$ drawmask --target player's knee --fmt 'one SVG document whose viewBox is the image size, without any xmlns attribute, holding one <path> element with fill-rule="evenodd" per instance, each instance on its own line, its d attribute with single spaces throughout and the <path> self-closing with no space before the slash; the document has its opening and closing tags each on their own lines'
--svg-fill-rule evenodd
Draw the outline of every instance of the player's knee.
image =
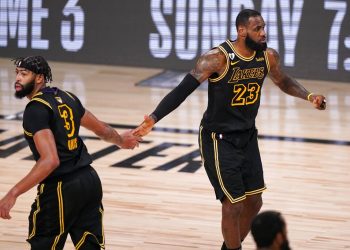
<svg viewBox="0 0 350 250">
<path fill-rule="evenodd" d="M 243 209 L 243 205 L 242 202 L 231 203 L 228 199 L 224 199 L 226 200 L 222 203 L 222 210 L 223 216 L 238 217 L 239 217 Z"/>
<path fill-rule="evenodd" d="M 246 203 L 247 207 L 248 207 L 255 211 L 256 213 L 259 212 L 263 204 L 263 201 L 261 195 L 255 195 L 253 196 L 252 196 L 248 198 L 247 197 Z"/>
</svg>

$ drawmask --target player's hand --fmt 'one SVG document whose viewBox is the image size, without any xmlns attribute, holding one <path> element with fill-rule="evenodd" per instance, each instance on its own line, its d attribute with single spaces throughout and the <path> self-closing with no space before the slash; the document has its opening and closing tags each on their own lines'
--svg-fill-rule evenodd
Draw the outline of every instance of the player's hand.
<svg viewBox="0 0 350 250">
<path fill-rule="evenodd" d="M 313 94 L 312 94 L 309 99 L 309 100 L 313 105 L 316 109 L 323 110 L 327 109 L 326 108 L 326 99 L 323 95 Z"/>
<path fill-rule="evenodd" d="M 149 115 L 145 115 L 144 117 L 144 121 L 135 129 L 134 128 L 133 134 L 139 136 L 144 136 L 148 134 L 152 129 L 155 123 L 154 119 L 150 116 Z"/>
<path fill-rule="evenodd" d="M 9 192 L 0 200 L 0 218 L 5 219 L 11 219 L 10 212 L 10 211 L 15 204 L 16 200 L 16 197 Z"/>
<path fill-rule="evenodd" d="M 120 146 L 121 148 L 126 149 L 134 149 L 134 148 L 139 146 L 139 142 L 143 141 L 141 140 L 143 139 L 139 136 L 133 134 L 133 130 L 130 130 L 125 132 L 120 135 L 122 140 Z"/>
</svg>

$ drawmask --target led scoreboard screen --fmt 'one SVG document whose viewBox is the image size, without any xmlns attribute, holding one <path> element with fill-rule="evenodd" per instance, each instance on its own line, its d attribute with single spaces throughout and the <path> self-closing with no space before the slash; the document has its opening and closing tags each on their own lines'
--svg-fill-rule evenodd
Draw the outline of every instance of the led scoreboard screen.
<svg viewBox="0 0 350 250">
<path fill-rule="evenodd" d="M 234 39 L 236 35 L 235 19 L 241 8 L 248 8 L 260 11 L 265 21 L 269 47 L 276 49 L 280 53 L 281 63 L 287 72 L 301 78 L 341 81 L 350 81 L 350 2 L 346 0 L 259 0 L 136 0 L 113 0 L 108 1 L 78 0 L 0 0 L 0 57 L 11 57 L 40 54 L 51 60 L 90 63 L 166 68 L 186 71 L 191 69 L 199 55 L 229 38 Z"/>
</svg>

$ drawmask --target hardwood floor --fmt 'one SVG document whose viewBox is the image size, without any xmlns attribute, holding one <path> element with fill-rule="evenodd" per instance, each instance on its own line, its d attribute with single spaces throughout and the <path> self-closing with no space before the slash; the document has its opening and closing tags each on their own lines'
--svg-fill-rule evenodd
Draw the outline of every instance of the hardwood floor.
<svg viewBox="0 0 350 250">
<path fill-rule="evenodd" d="M 91 132 L 83 129 L 81 133 L 90 152 L 95 158 L 93 165 L 102 179 L 104 191 L 106 249 L 127 250 L 137 249 L 156 250 L 166 249 L 175 250 L 201 249 L 206 250 L 220 249 L 222 238 L 220 230 L 221 207 L 214 194 L 200 161 L 197 142 L 197 129 L 207 101 L 207 91 L 196 90 L 179 108 L 158 123 L 155 131 L 146 137 L 140 147 L 134 150 L 118 150 L 113 146 L 97 139 Z M 287 96 L 267 79 L 264 84 L 261 105 L 257 120 L 260 137 L 259 142 L 268 190 L 263 194 L 264 204 L 262 210 L 273 209 L 280 210 L 287 220 L 289 239 L 293 249 L 350 249 L 350 197 L 348 193 L 350 186 L 350 128 L 350 84 L 343 83 L 299 80 L 311 92 L 323 93 L 327 98 L 327 110 L 322 112 L 314 109 L 305 101 Z M 134 86 L 140 81 L 159 73 L 159 69 L 137 68 L 50 62 L 53 71 L 54 85 L 74 92 L 88 109 L 120 131 L 137 126 L 143 120 L 143 115 L 151 112 L 169 89 Z M 30 155 L 30 151 L 23 140 L 21 114 L 28 100 L 18 100 L 13 97 L 14 68 L 10 60 L 3 58 L 0 62 L 0 193 L 1 198 L 33 165 L 33 161 L 24 159 Z M 35 190 L 33 189 L 18 198 L 11 214 L 12 220 L 0 220 L 0 249 L 21 250 L 30 248 L 26 241 L 29 208 L 35 197 Z M 244 249 L 255 249 L 250 234 L 243 244 Z M 75 249 L 69 239 L 64 249 Z"/>
</svg>

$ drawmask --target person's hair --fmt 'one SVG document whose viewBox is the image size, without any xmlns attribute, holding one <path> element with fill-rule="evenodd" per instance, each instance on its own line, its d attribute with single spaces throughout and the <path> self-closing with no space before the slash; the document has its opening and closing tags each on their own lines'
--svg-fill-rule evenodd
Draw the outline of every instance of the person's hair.
<svg viewBox="0 0 350 250">
<path fill-rule="evenodd" d="M 261 13 L 255 10 L 249 9 L 242 9 L 244 10 L 240 11 L 236 18 L 236 28 L 238 31 L 238 27 L 241 25 L 247 26 L 246 25 L 248 24 L 250 16 L 251 17 L 261 16 Z"/>
<path fill-rule="evenodd" d="M 278 233 L 282 232 L 286 225 L 284 220 L 280 212 L 274 211 L 264 211 L 259 214 L 253 219 L 251 227 L 251 231 L 252 235 L 257 247 L 267 247 L 271 246 L 275 238 Z"/>
<path fill-rule="evenodd" d="M 19 67 L 24 68 L 33 72 L 37 74 L 43 74 L 44 76 L 45 82 L 52 82 L 52 76 L 51 69 L 47 61 L 41 56 L 31 56 L 27 57 L 24 57 L 26 58 L 21 57 L 13 59 L 15 67 Z"/>
</svg>

